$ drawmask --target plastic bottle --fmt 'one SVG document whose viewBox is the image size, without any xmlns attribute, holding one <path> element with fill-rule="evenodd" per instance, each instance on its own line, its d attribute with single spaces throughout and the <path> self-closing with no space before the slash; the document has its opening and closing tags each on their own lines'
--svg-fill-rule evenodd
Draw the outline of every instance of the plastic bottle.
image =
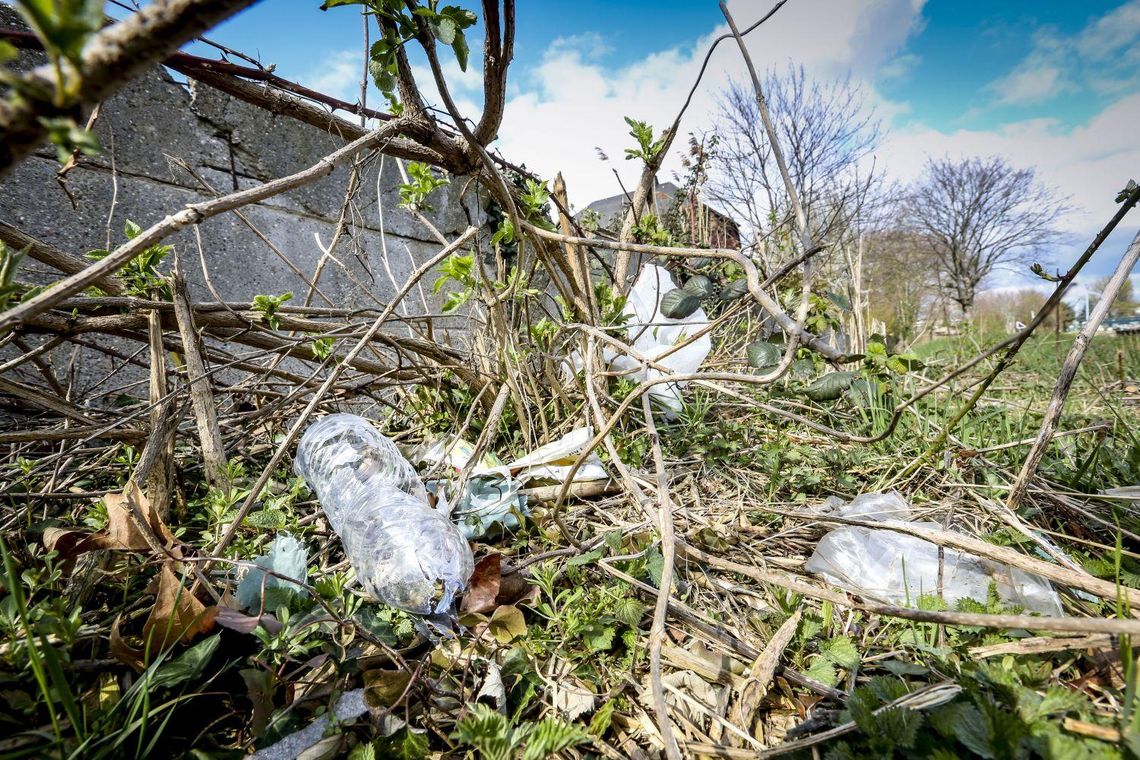
<svg viewBox="0 0 1140 760">
<path fill-rule="evenodd" d="M 387 604 L 420 615 L 449 612 L 455 597 L 464 589 L 475 565 L 470 546 L 445 513 L 428 506 L 425 487 L 411 464 L 402 455 L 391 440 L 379 433 L 367 419 L 351 414 L 334 414 L 311 425 L 302 436 L 293 467 L 317 495 L 333 529 L 341 537 L 345 553 L 367 593 Z"/>
</svg>

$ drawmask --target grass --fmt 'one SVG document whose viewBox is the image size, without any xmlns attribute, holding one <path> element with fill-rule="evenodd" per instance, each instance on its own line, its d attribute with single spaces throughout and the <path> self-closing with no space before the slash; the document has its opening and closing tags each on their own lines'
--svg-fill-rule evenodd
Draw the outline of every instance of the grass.
<svg viewBox="0 0 1140 760">
<path fill-rule="evenodd" d="M 343 693 L 362 686 L 376 721 L 357 718 L 326 732 L 329 757 L 460 757 L 627 756 L 653 744 L 647 680 L 647 632 L 662 560 L 656 530 L 628 494 L 573 504 L 565 522 L 587 549 L 569 547 L 542 504 L 520 531 L 476 545 L 476 558 L 501 551 L 504 563 L 531 565 L 504 585 L 495 608 L 464 615 L 465 635 L 434 648 L 425 643 L 409 616 L 363 597 L 303 482 L 279 470 L 225 559 L 247 561 L 263 553 L 276 531 L 288 530 L 311 548 L 308 595 L 286 594 L 262 621 L 229 619 L 189 642 L 146 654 L 142 636 L 160 563 L 137 553 L 114 552 L 71 558 L 43 548 L 53 529 L 97 530 L 108 524 L 107 506 L 96 498 L 40 499 L 31 494 L 49 489 L 51 460 L 26 457 L 3 463 L 6 500 L 0 658 L 0 754 L 18 757 L 237 756 L 301 729 L 331 709 Z M 1069 643 L 1040 632 L 941 626 L 867 615 L 682 560 L 672 594 L 706 627 L 671 620 L 664 655 L 674 721 L 691 754 L 710 744 L 733 745 L 741 752 L 795 738 L 803 719 L 848 729 L 817 748 L 827 757 L 1121 757 L 1138 748 L 1137 674 L 1129 641 Z M 997 514 L 1033 435 L 1072 336 L 1035 337 L 949 437 L 946 448 L 905 478 L 906 466 L 925 452 L 985 367 L 914 406 L 891 437 L 869 445 L 845 444 L 707 389 L 691 386 L 678 418 L 660 426 L 680 540 L 719 556 L 799 572 L 823 531 L 811 522 L 775 513 L 830 497 L 898 487 L 930 518 L 1033 554 L 1034 545 Z M 1060 429 L 1099 428 L 1055 440 L 1041 466 L 1041 486 L 1019 510 L 1018 517 L 1051 538 L 1094 575 L 1138 588 L 1140 521 L 1129 503 L 1092 498 L 1096 491 L 1140 482 L 1140 445 L 1135 437 L 1140 357 L 1135 339 L 1099 336 L 1082 366 Z M 815 403 L 803 395 L 812 378 L 793 379 L 745 394 L 861 435 L 884 430 L 890 405 L 994 340 L 970 335 L 935 340 L 916 349 L 926 367 L 901 373 L 879 367 L 865 370 L 874 392 Z M 177 494 L 168 521 L 181 541 L 196 548 L 214 545 L 268 458 L 274 429 L 233 458 L 229 494 L 206 488 L 193 448 L 179 448 Z M 737 715 L 750 658 L 708 630 L 723 629 L 758 652 L 797 609 L 803 617 L 781 660 L 784 666 L 845 694 L 836 702 L 779 675 L 748 712 Z M 460 392 L 421 388 L 407 417 L 393 413 L 383 424 L 425 438 L 466 417 L 475 399 Z M 91 453 L 90 466 L 67 486 L 83 494 L 119 491 L 139 452 L 121 444 Z M 650 467 L 643 429 L 631 419 L 614 436 L 624 461 Z M 1120 602 L 1066 594 L 1068 614 L 1124 616 Z M 493 446 L 511 454 L 519 435 L 509 409 Z M 967 612 L 1016 613 L 992 596 L 958 605 Z M 744 365 L 740 351 L 722 345 L 712 360 L 724 366 Z M 934 596 L 914 600 L 921 609 L 945 609 L 946 602 Z M 87 594 L 77 591 L 82 572 L 100 578 Z M 702 696 L 729 706 L 723 715 L 701 704 Z M 232 562 L 214 571 L 221 590 Z M 614 397 L 630 391 L 614 380 Z"/>
</svg>

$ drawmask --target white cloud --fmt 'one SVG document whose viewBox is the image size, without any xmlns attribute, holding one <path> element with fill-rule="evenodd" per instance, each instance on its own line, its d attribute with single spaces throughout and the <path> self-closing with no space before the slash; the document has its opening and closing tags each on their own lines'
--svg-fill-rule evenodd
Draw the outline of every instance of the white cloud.
<svg viewBox="0 0 1140 760">
<path fill-rule="evenodd" d="M 580 207 L 593 200 L 621 192 L 613 171 L 617 171 L 628 189 L 636 180 L 640 167 L 622 159 L 624 149 L 632 143 L 622 116 L 648 121 L 659 131 L 671 123 L 691 88 L 708 47 L 728 26 L 710 14 L 711 32 L 693 40 L 692 44 L 658 51 L 632 64 L 615 68 L 600 58 L 606 43 L 595 36 L 560 39 L 548 49 L 540 65 L 530 72 L 515 72 L 498 146 L 504 154 L 546 177 L 562 170 L 572 203 Z M 746 38 L 755 64 L 762 69 L 794 61 L 820 77 L 831 77 L 851 71 L 856 80 L 865 80 L 896 56 L 903 43 L 920 26 L 923 0 L 799 0 L 786 6 Z M 730 80 L 747 77 L 736 43 L 729 39 L 718 47 L 683 122 L 673 155 L 684 145 L 684 133 L 708 129 L 714 121 L 717 97 Z M 739 26 L 746 27 L 760 16 L 755 3 L 734 2 L 733 11 Z M 599 147 L 612 159 L 608 164 L 599 161 L 594 148 Z M 677 168 L 676 161 L 667 161 L 662 176 Z"/>
<path fill-rule="evenodd" d="M 1140 83 L 1140 0 L 1131 0 L 1090 23 L 1082 30 L 1072 35 L 1062 35 L 1049 27 L 1035 34 L 1032 50 L 1011 72 L 991 83 L 988 88 L 994 94 L 998 105 L 1029 105 L 1047 102 L 1061 94 L 1086 88 L 1103 95 L 1114 95 L 1134 90 Z"/>
<path fill-rule="evenodd" d="M 1130 125 L 1140 122 L 1140 92 L 1118 100 L 1084 125 L 1068 129 L 1051 119 L 1039 119 L 1016 122 L 991 131 L 963 129 L 948 133 L 923 125 L 888 132 L 879 158 L 897 178 L 906 181 L 918 175 L 927 156 L 948 155 L 952 157 L 1000 155 L 1019 167 L 1037 167 L 1040 179 L 1069 197 L 1076 210 L 1060 222 L 1068 231 L 1082 235 L 1106 221 L 1114 211 L 1116 194 L 1140 166 L 1140 146 Z"/>
<path fill-rule="evenodd" d="M 1047 63 L 1035 62 L 1028 65 L 1020 66 L 1005 77 L 992 83 L 989 87 L 997 94 L 999 103 L 1010 105 L 1027 105 L 1045 102 L 1071 89 L 1059 68 Z"/>
<path fill-rule="evenodd" d="M 356 102 L 359 98 L 360 84 L 363 73 L 363 63 L 361 50 L 341 50 L 330 55 L 321 64 L 318 70 L 307 75 L 298 77 L 298 82 L 319 92 L 350 102 Z"/>
</svg>

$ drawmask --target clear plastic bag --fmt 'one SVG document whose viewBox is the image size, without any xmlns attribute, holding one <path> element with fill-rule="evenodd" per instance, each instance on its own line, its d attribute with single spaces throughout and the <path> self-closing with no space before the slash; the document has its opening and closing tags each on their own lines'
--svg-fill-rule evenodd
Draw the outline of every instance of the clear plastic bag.
<svg viewBox="0 0 1140 760">
<path fill-rule="evenodd" d="M 820 541 L 804 568 L 835 583 L 856 589 L 870 598 L 905 606 L 915 606 L 920 596 L 937 594 L 938 588 L 939 546 L 916 537 L 890 530 L 857 526 L 842 526 L 828 532 Z M 1045 579 L 1009 566 L 945 547 L 942 559 L 942 596 L 951 607 L 963 597 L 986 602 L 990 584 L 994 583 L 1001 601 L 1049 616 L 1063 616 L 1060 599 L 1050 583 Z M 846 518 L 873 521 L 910 520 L 911 506 L 898 493 L 864 493 L 848 503 L 832 498 L 819 511 Z M 941 529 L 937 523 L 916 521 L 915 525 Z"/>
<path fill-rule="evenodd" d="M 423 615 L 450 612 L 454 598 L 465 588 L 475 565 L 470 546 L 445 513 L 428 506 L 426 491 L 416 471 L 390 440 L 378 432 L 367 419 L 353 415 L 336 413 L 311 425 L 300 440 L 294 468 L 315 492 L 334 530 L 341 538 L 347 556 L 365 590 L 380 601 L 412 613 Z"/>
</svg>

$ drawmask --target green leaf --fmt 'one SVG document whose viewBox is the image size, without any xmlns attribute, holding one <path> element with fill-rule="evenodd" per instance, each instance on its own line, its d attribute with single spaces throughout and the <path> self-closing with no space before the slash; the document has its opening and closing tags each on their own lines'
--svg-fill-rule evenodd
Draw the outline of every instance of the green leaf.
<svg viewBox="0 0 1140 760">
<path fill-rule="evenodd" d="M 742 298 L 749 293 L 748 284 L 746 278 L 741 278 L 727 283 L 721 290 L 718 297 L 723 301 L 730 302 L 738 300 Z"/>
<path fill-rule="evenodd" d="M 672 289 L 664 294 L 661 299 L 660 312 L 665 316 L 672 319 L 683 319 L 692 315 L 700 306 L 700 299 L 691 292 L 684 289 Z"/>
<path fill-rule="evenodd" d="M 63 117 L 51 118 L 41 117 L 37 120 L 47 129 L 49 139 L 57 148 L 57 159 L 59 163 L 66 163 L 77 150 L 85 155 L 94 156 L 101 152 L 101 145 L 97 135 L 77 125 L 75 121 L 69 117 Z"/>
<path fill-rule="evenodd" d="M 452 46 L 461 71 L 466 72 L 468 66 L 469 56 L 469 47 L 465 36 L 463 32 L 457 32 Z"/>
<path fill-rule="evenodd" d="M 647 550 L 644 557 L 646 570 L 653 585 L 659 588 L 661 583 L 664 569 L 664 558 L 658 546 L 654 545 Z"/>
<path fill-rule="evenodd" d="M 589 734 L 579 726 L 558 718 L 548 717 L 535 724 L 526 732 L 526 747 L 521 760 L 538 760 L 558 756 L 565 750 L 573 746 L 589 741 Z"/>
<path fill-rule="evenodd" d="M 0 40 L 0 65 L 16 59 L 18 55 L 18 50 L 16 47 L 6 40 Z"/>
<path fill-rule="evenodd" d="M 436 22 L 430 25 L 434 35 L 442 44 L 450 46 L 454 43 L 458 30 L 457 26 L 454 21 L 449 18 L 442 17 Z"/>
<path fill-rule="evenodd" d="M 28 22 L 50 56 L 60 56 L 74 62 L 79 61 L 83 48 L 90 36 L 102 27 L 104 0 L 21 0 L 16 7 Z"/>
<path fill-rule="evenodd" d="M 837 637 L 823 643 L 820 647 L 820 652 L 825 657 L 843 669 L 850 671 L 856 668 L 860 660 L 860 655 L 851 638 L 847 637 Z"/>
<path fill-rule="evenodd" d="M 426 734 L 413 731 L 410 727 L 406 727 L 387 740 L 382 747 L 383 753 L 380 757 L 396 760 L 423 760 L 429 756 L 430 747 Z"/>
<path fill-rule="evenodd" d="M 778 364 L 782 356 L 783 352 L 780 347 L 766 341 L 756 341 L 746 346 L 746 352 L 748 364 L 752 367 L 758 369 L 768 368 Z"/>
<path fill-rule="evenodd" d="M 838 675 L 832 663 L 824 657 L 816 657 L 812 659 L 810 667 L 803 674 L 809 678 L 829 686 L 834 686 L 838 681 Z"/>
<path fill-rule="evenodd" d="M 522 612 L 516 607 L 512 605 L 502 605 L 495 610 L 489 624 L 489 630 L 494 638 L 501 644 L 507 644 L 516 639 L 525 636 L 527 632 L 527 626 Z"/>
<path fill-rule="evenodd" d="M 858 375 L 851 371 L 842 371 L 829 373 L 821 377 L 809 385 L 804 392 L 809 399 L 817 402 L 835 400 L 839 398 L 843 391 L 847 389 Z"/>
<path fill-rule="evenodd" d="M 616 629 L 612 626 L 603 625 L 598 623 L 592 623 L 585 628 L 582 637 L 583 641 L 591 651 L 607 651 L 613 648 L 616 633 Z"/>
<path fill-rule="evenodd" d="M 567 567 L 576 567 L 594 563 L 603 556 L 603 551 L 599 548 L 575 556 L 571 558 L 565 563 Z"/>
<path fill-rule="evenodd" d="M 713 288 L 713 283 L 707 276 L 701 275 L 694 275 L 684 284 L 684 289 L 703 299 L 712 294 Z"/>
<path fill-rule="evenodd" d="M 628 596 L 619 600 L 615 606 L 614 612 L 614 616 L 618 621 L 631 628 L 638 628 L 645 613 L 646 607 L 634 597 Z"/>
<path fill-rule="evenodd" d="M 218 648 L 220 641 L 220 634 L 215 634 L 191 647 L 173 660 L 158 668 L 149 682 L 149 686 L 154 688 L 175 686 L 199 677 L 209 663 Z"/>
</svg>

